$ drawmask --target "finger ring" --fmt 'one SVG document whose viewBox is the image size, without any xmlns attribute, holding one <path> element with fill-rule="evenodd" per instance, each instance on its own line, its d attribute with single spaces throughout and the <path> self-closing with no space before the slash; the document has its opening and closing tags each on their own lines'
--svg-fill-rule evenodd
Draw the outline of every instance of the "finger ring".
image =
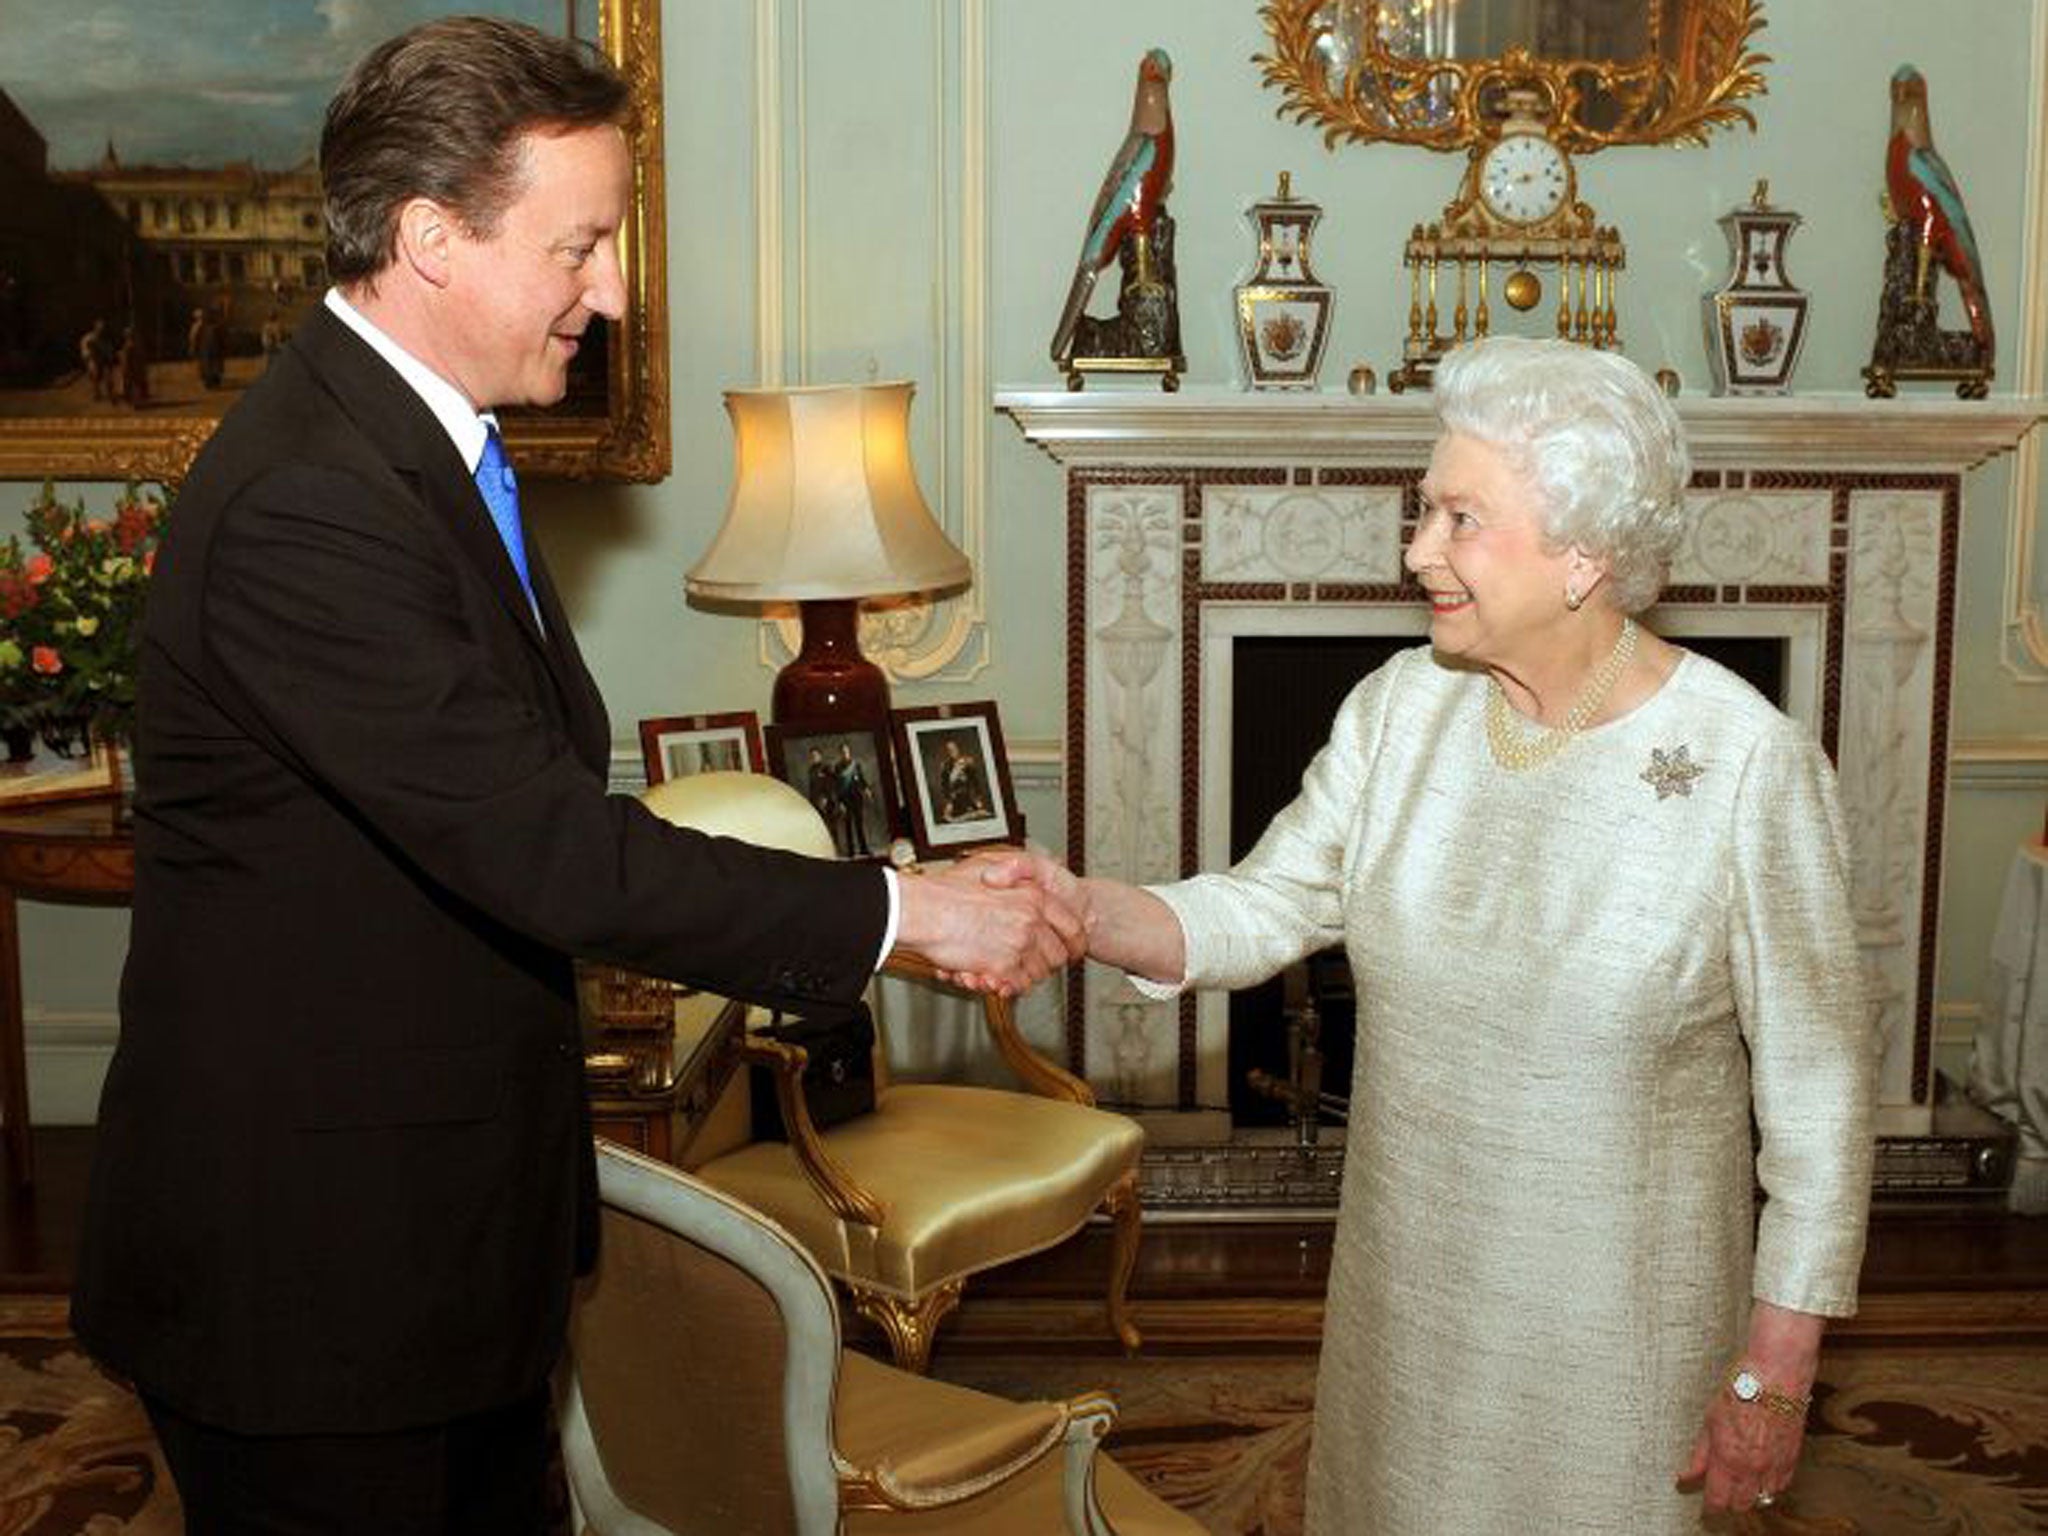
<svg viewBox="0 0 2048 1536">
<path fill-rule="evenodd" d="M 1754 1500 L 1755 1506 L 1759 1508 L 1767 1508 L 1773 1505 L 1775 1501 L 1775 1495 L 1767 1491 L 1759 1491 Z"/>
</svg>

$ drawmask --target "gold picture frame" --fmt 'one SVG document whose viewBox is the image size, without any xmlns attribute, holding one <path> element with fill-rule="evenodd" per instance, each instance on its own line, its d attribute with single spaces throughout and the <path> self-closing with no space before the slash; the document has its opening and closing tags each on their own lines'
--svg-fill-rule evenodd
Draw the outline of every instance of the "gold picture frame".
<svg viewBox="0 0 2048 1536">
<path fill-rule="evenodd" d="M 506 437 L 524 478 L 652 482 L 667 476 L 671 465 L 660 0 L 582 0 L 584 11 L 595 13 L 598 43 L 630 82 L 635 110 L 629 133 L 633 189 L 627 222 L 619 237 L 629 305 L 625 320 L 606 324 L 601 374 L 555 409 L 505 411 Z M 179 364 L 192 375 L 191 404 L 87 413 L 54 397 L 63 391 L 0 386 L 0 479 L 179 482 L 237 393 L 233 384 L 202 387 L 198 362 Z M 77 236 L 70 225 L 78 208 L 76 176 L 45 172 L 51 227 L 36 243 L 70 250 Z M 488 0 L 447 0 L 446 13 L 493 9 Z M 77 350 L 83 323 L 66 315 L 64 344 Z M 185 292 L 168 279 L 165 292 Z M 83 365 L 76 389 L 87 388 Z M 0 105 L 21 112 L 0 95 Z"/>
<path fill-rule="evenodd" d="M 71 800 L 118 799 L 122 792 L 123 778 L 120 749 L 96 731 L 87 734 L 85 750 L 68 757 L 49 751 L 38 738 L 28 759 L 0 763 L 0 812 Z"/>
</svg>

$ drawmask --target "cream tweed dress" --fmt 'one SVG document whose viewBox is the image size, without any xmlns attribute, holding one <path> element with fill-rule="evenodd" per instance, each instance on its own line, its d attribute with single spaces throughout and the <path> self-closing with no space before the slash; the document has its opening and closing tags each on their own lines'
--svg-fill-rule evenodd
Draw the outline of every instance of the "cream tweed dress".
<svg viewBox="0 0 2048 1536">
<path fill-rule="evenodd" d="M 1341 939 L 1356 973 L 1359 1031 L 1344 1181 L 1320 1370 L 1307 1521 L 1313 1536 L 1484 1536 L 1697 1533 L 1701 1499 L 1673 1488 L 1711 1394 L 1744 1337 L 1750 1295 L 1828 1316 L 1853 1312 L 1870 1178 L 1876 1039 L 1864 1006 L 1832 770 L 1811 738 L 1732 673 L 1689 652 L 1653 698 L 1521 773 L 1496 765 L 1485 742 L 1485 675 L 1448 667 L 1421 648 L 1401 653 L 1353 689 L 1293 802 L 1234 870 L 1155 888 L 1184 926 L 1190 987 L 1238 988 Z M 1752 1254 L 1752 1172 L 1768 1195 Z"/>
</svg>

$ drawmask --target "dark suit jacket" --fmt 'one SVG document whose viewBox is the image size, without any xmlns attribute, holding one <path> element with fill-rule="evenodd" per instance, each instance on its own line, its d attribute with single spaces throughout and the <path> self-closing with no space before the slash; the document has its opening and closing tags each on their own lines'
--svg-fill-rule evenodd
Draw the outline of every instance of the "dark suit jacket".
<svg viewBox="0 0 2048 1536">
<path fill-rule="evenodd" d="M 189 1416 L 243 1432 L 367 1431 L 434 1422 L 519 1398 L 542 1384 L 560 1347 L 573 1272 L 594 1251 L 595 1191 L 570 955 L 591 956 L 784 1007 L 852 999 L 872 971 L 887 918 L 877 870 L 812 862 L 667 827 L 632 799 L 607 795 L 608 722 L 537 551 L 531 564 L 545 639 L 454 445 L 417 396 L 353 332 L 320 310 L 221 425 L 175 502 L 146 613 L 138 744 L 137 877 L 119 1045 L 104 1090 L 73 1321 L 95 1355 Z"/>
</svg>

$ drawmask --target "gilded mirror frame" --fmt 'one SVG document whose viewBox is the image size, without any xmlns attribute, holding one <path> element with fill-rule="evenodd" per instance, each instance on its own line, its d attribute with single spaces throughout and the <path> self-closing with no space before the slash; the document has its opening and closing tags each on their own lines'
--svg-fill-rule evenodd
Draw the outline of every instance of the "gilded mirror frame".
<svg viewBox="0 0 2048 1536">
<path fill-rule="evenodd" d="M 504 411 L 507 440 L 523 477 L 646 482 L 661 480 L 671 469 L 660 0 L 595 0 L 597 42 L 630 82 L 634 106 L 628 135 L 633 190 L 626 225 L 620 232 L 620 255 L 627 286 L 627 315 L 611 327 L 602 395 L 549 410 Z M 73 409 L 12 408 L 0 399 L 0 480 L 133 480 L 174 484 L 182 479 L 239 388 L 206 401 L 205 413 L 176 406 L 81 416 Z M 437 0 L 444 12 L 493 10 L 492 0 Z M 53 228 L 46 238 L 63 243 L 67 232 Z"/>
<path fill-rule="evenodd" d="M 1712 129 L 1756 122 L 1743 102 L 1767 90 L 1761 69 L 1770 59 L 1749 46 L 1763 25 L 1762 0 L 1685 0 L 1686 33 L 1676 51 L 1691 67 L 1674 66 L 1662 42 L 1662 0 L 1647 0 L 1650 45 L 1642 60 L 1631 62 L 1539 57 L 1516 45 L 1497 57 L 1470 60 L 1409 58 L 1387 48 L 1377 21 L 1383 0 L 1266 0 L 1259 10 L 1273 49 L 1252 59 L 1261 68 L 1263 83 L 1284 93 L 1276 114 L 1319 127 L 1328 148 L 1342 141 L 1402 143 L 1443 150 L 1462 149 L 1486 138 L 1493 105 L 1508 86 L 1533 87 L 1548 99 L 1556 142 L 1576 154 L 1620 144 L 1703 143 Z M 1331 82 L 1323 49 L 1334 9 L 1346 3 L 1363 13 L 1363 48 L 1340 81 Z M 1587 112 L 1596 103 L 1605 123 Z"/>
</svg>

